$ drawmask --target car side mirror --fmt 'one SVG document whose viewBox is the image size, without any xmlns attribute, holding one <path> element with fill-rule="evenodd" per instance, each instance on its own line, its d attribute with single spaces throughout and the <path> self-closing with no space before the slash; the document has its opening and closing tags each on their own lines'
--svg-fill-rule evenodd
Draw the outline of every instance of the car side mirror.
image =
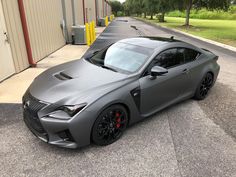
<svg viewBox="0 0 236 177">
<path fill-rule="evenodd" d="M 152 66 L 151 73 L 151 78 L 154 79 L 158 76 L 161 76 L 169 72 L 168 71 L 168 70 L 162 67 L 158 66 L 154 66 L 153 68 Z"/>
</svg>

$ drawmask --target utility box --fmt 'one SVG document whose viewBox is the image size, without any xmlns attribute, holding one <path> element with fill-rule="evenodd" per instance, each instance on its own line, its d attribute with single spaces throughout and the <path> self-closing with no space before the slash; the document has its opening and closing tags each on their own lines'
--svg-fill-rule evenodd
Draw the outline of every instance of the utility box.
<svg viewBox="0 0 236 177">
<path fill-rule="evenodd" d="M 105 27 L 106 26 L 105 19 L 106 18 L 100 18 L 98 21 L 98 26 Z"/>
<path fill-rule="evenodd" d="M 84 25 L 82 26 L 72 26 L 72 34 L 73 44 L 79 45 L 84 44 L 86 44 L 87 40 L 86 42 L 86 29 Z"/>
</svg>

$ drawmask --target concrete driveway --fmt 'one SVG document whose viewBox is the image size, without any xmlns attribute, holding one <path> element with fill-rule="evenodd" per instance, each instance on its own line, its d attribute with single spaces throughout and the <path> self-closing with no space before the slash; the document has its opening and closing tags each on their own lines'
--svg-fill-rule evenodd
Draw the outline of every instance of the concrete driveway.
<svg viewBox="0 0 236 177">
<path fill-rule="evenodd" d="M 149 25 L 131 18 L 117 18 L 117 20 L 107 28 L 90 50 L 94 50 L 101 47 L 99 43 L 104 45 L 104 40 L 108 43 L 125 37 L 143 35 L 174 36 L 179 39 L 183 39 L 196 45 L 211 50 L 220 56 L 219 62 L 221 66 L 221 72 L 218 80 L 207 99 L 200 102 L 192 100 L 188 100 L 164 110 L 149 118 L 129 128 L 118 142 L 105 147 L 99 147 L 92 145 L 82 149 L 72 150 L 59 148 L 45 144 L 32 135 L 23 123 L 21 105 L 16 103 L 0 103 L 0 176 L 97 176 L 161 176 L 180 177 L 184 176 L 189 177 L 197 176 L 202 177 L 236 177 L 236 171 L 236 63 L 236 54 L 206 43 L 195 40 L 189 37 L 156 27 Z M 124 29 L 129 29 L 126 33 Z M 130 26 L 136 26 L 136 29 Z"/>
</svg>

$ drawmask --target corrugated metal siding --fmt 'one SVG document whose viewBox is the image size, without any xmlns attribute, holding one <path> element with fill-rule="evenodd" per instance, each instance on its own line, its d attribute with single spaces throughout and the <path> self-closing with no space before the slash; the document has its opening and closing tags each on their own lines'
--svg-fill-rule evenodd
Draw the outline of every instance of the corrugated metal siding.
<svg viewBox="0 0 236 177">
<path fill-rule="evenodd" d="M 31 45 L 32 50 L 33 58 L 36 62 L 47 56 L 59 48 L 65 45 L 65 41 L 62 30 L 60 25 L 63 18 L 62 7 L 61 0 L 24 0 L 25 11 L 29 34 Z M 23 32 L 21 22 L 18 6 L 17 0 L 1 0 L 3 6 L 7 29 L 9 35 L 12 53 L 14 61 L 16 72 L 22 71 L 29 66 Z M 85 0 L 85 8 L 87 8 L 87 17 L 89 22 L 96 21 L 95 0 Z M 75 0 L 75 9 L 76 23 L 81 25 L 84 24 L 83 9 L 83 5 L 82 0 Z M 71 27 L 73 23 L 72 9 L 71 0 L 65 0 L 67 23 L 69 34 L 71 34 Z M 103 10 L 105 10 L 103 0 L 98 0 L 98 13 L 99 17 L 103 17 Z"/>
<path fill-rule="evenodd" d="M 97 2 L 98 6 L 98 14 L 99 18 L 103 18 L 104 11 L 103 6 L 103 1 L 105 0 L 97 0 L 98 4 Z"/>
<path fill-rule="evenodd" d="M 110 16 L 112 14 L 111 9 L 111 7 L 108 3 L 108 16 Z"/>
<path fill-rule="evenodd" d="M 84 21 L 83 10 L 83 0 L 75 0 L 75 12 L 76 24 L 80 25 L 84 25 Z"/>
<path fill-rule="evenodd" d="M 25 69 L 29 66 L 26 49 L 25 44 L 22 27 L 21 28 L 21 23 L 17 0 L 2 0 L 3 10 L 4 12 L 7 29 L 10 41 L 11 48 L 14 62 L 16 72 L 19 72 Z"/>
<path fill-rule="evenodd" d="M 106 16 L 106 1 L 104 0 L 103 7 L 104 14 L 103 14 L 105 18 Z"/>
<path fill-rule="evenodd" d="M 45 57 L 56 50 L 64 45 L 65 45 L 65 41 L 62 30 L 60 26 L 61 21 L 63 18 L 61 1 L 57 0 L 24 0 L 24 4 L 25 8 L 26 18 L 28 26 L 29 33 L 32 50 L 33 56 L 33 58 L 36 62 Z"/>
<path fill-rule="evenodd" d="M 72 39 L 71 40 L 72 35 L 72 31 L 73 19 L 72 8 L 72 4 L 71 0 L 65 0 L 65 1 L 66 14 L 67 26 L 69 37 L 70 42 Z"/>
<path fill-rule="evenodd" d="M 85 8 L 87 8 L 87 18 L 88 22 L 95 21 L 96 21 L 96 17 L 95 6 L 95 1 L 93 0 L 85 0 Z"/>
</svg>

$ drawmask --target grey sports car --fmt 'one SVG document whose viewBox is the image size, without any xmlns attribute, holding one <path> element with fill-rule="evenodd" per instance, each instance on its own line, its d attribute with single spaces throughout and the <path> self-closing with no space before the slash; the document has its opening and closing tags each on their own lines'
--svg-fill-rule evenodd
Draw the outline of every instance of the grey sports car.
<svg viewBox="0 0 236 177">
<path fill-rule="evenodd" d="M 120 138 L 127 126 L 139 121 L 155 113 L 168 106 L 186 99 L 193 98 L 200 100 L 204 99 L 215 82 L 219 72 L 220 67 L 217 63 L 218 56 L 207 50 L 198 48 L 190 44 L 170 38 L 144 37 L 121 40 L 109 46 L 102 50 L 93 52 L 86 55 L 81 59 L 57 66 L 50 69 L 38 76 L 33 82 L 26 92 L 23 98 L 24 118 L 25 123 L 35 135 L 44 141 L 61 147 L 74 148 L 85 146 L 93 142 L 98 145 L 107 145 L 112 143 Z"/>
</svg>

